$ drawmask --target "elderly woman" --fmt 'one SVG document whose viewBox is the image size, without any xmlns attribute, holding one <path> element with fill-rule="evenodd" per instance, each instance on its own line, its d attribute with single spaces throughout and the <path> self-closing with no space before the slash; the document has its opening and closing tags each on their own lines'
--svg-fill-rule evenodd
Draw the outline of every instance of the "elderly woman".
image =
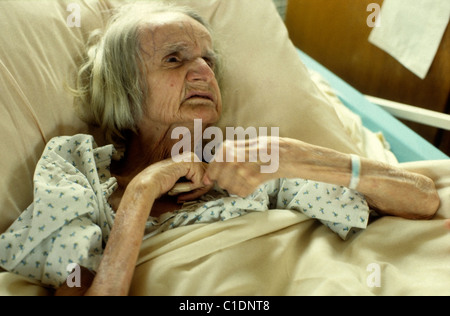
<svg viewBox="0 0 450 316">
<path fill-rule="evenodd" d="M 112 159 L 117 153 L 112 145 L 97 148 L 92 137 L 85 135 L 55 138 L 48 145 L 36 170 L 34 202 L 0 239 L 0 248 L 8 250 L 0 255 L 1 267 L 58 288 L 60 293 L 104 295 L 128 293 L 143 238 L 177 226 L 222 220 L 271 207 L 294 209 L 319 219 L 344 238 L 351 227 L 364 228 L 368 221 L 369 206 L 381 214 L 400 216 L 412 219 L 428 219 L 434 215 L 440 202 L 433 182 L 426 177 L 373 161 L 315 146 L 293 139 L 276 139 L 279 152 L 279 169 L 274 173 L 260 173 L 261 162 L 212 162 L 208 164 L 191 159 L 175 163 L 170 151 L 178 140 L 171 137 L 174 128 L 185 127 L 194 133 L 194 119 L 201 119 L 203 130 L 217 122 L 221 115 L 222 104 L 217 75 L 219 67 L 210 29 L 200 16 L 185 8 L 157 5 L 135 5 L 119 11 L 103 34 L 96 34 L 93 38 L 86 63 L 79 69 L 76 98 L 83 116 L 90 124 L 99 126 L 108 140 L 123 154 L 120 159 Z M 167 195 L 179 182 L 185 182 L 185 192 L 176 198 Z M 74 274 L 81 265 L 82 283 L 77 283 L 76 274 L 68 275 L 75 266 Z M 240 145 L 247 154 L 255 144 L 248 141 Z M 227 142 L 221 148 L 225 154 L 234 144 Z M 326 212 L 337 220 L 324 217 Z M 273 145 L 269 137 L 267 147 Z"/>
</svg>

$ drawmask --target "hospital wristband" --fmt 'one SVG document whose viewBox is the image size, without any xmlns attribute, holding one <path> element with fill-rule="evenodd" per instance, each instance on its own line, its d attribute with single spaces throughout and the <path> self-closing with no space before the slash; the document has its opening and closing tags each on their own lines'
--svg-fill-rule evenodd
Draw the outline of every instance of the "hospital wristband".
<svg viewBox="0 0 450 316">
<path fill-rule="evenodd" d="M 351 154 L 350 157 L 351 155 L 352 175 L 351 180 L 349 186 L 350 189 L 355 190 L 356 190 L 359 184 L 360 180 L 361 164 L 361 160 L 359 156 Z"/>
</svg>

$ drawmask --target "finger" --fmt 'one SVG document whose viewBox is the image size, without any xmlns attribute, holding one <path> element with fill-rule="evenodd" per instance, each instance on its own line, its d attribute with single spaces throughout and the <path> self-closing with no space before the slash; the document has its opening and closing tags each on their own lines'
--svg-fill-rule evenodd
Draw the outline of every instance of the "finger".
<svg viewBox="0 0 450 316">
<path fill-rule="evenodd" d="M 204 184 L 209 185 L 211 184 L 218 179 L 220 175 L 224 168 L 226 168 L 225 164 L 223 163 L 215 162 L 211 162 L 207 167 L 203 176 L 202 180 Z"/>
<path fill-rule="evenodd" d="M 231 194 L 242 196 L 241 190 L 246 187 L 246 182 L 245 178 L 243 178 L 239 172 L 239 168 L 236 164 L 230 163 L 226 164 L 221 164 L 223 165 L 216 169 L 218 170 L 214 175 L 213 179 L 217 182 L 218 186 L 227 191 Z"/>
<path fill-rule="evenodd" d="M 205 185 L 200 183 L 185 182 L 181 183 L 177 183 L 167 194 L 170 196 L 175 196 L 196 190 L 208 190 L 213 187 L 211 186 L 213 185 Z"/>
<path fill-rule="evenodd" d="M 189 192 L 189 193 L 182 194 L 178 197 L 177 202 L 180 203 L 195 200 L 207 193 L 211 190 L 213 186 L 206 186 L 199 188 Z"/>
<path fill-rule="evenodd" d="M 214 181 L 210 179 L 208 175 L 205 173 L 203 178 L 202 181 L 205 185 L 213 185 Z"/>
<path fill-rule="evenodd" d="M 444 223 L 446 228 L 450 230 L 450 219 L 447 219 Z"/>
<path fill-rule="evenodd" d="M 246 197 L 253 193 L 258 186 L 263 182 L 253 174 L 246 169 L 238 169 L 236 174 L 235 179 L 232 183 L 232 185 L 229 189 L 229 193 L 242 197 Z"/>
<path fill-rule="evenodd" d="M 231 194 L 245 197 L 252 193 L 255 187 L 255 182 L 259 184 L 259 182 L 255 173 L 255 168 L 254 164 L 244 163 L 211 163 L 206 172 L 203 181 L 206 184 L 212 183 L 212 181 L 216 181 L 221 188 L 226 190 Z"/>
<path fill-rule="evenodd" d="M 195 163 L 191 163 L 187 165 L 187 169 L 184 174 L 184 177 L 194 184 L 198 187 L 199 187 L 203 186 L 203 182 L 202 180 L 206 170 L 208 164 L 200 162 L 201 163 L 197 162 Z"/>
<path fill-rule="evenodd" d="M 188 182 L 184 182 L 186 183 L 177 183 L 168 193 L 169 196 L 175 196 L 180 194 L 183 193 L 192 191 L 192 183 Z"/>
</svg>

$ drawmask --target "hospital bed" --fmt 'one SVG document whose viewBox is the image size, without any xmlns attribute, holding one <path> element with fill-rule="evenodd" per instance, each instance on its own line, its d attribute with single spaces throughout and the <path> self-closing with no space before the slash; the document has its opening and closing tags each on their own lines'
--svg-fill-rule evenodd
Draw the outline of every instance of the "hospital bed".
<svg viewBox="0 0 450 316">
<path fill-rule="evenodd" d="M 299 55 L 302 60 L 309 69 L 319 72 L 329 83 L 345 106 L 361 117 L 364 126 L 375 132 L 382 132 L 391 146 L 392 151 L 400 162 L 448 159 L 446 155 L 416 133 L 403 124 L 393 115 L 389 111 L 393 112 L 402 118 L 411 119 L 417 117 L 415 121 L 420 123 L 431 124 L 436 127 L 450 129 L 450 115 L 423 110 L 410 106 L 403 106 L 403 112 L 398 111 L 401 105 L 397 104 L 395 109 L 393 105 L 386 109 L 381 106 L 395 103 L 389 101 L 363 95 L 302 51 L 298 50 Z M 398 112 L 394 112 L 396 108 Z"/>
<path fill-rule="evenodd" d="M 280 136 L 295 137 L 307 142 L 399 165 L 403 168 L 425 174 L 435 180 L 441 199 L 441 206 L 433 221 L 413 221 L 390 217 L 377 218 L 366 229 L 343 241 L 318 222 L 294 211 L 278 210 L 250 214 L 220 223 L 190 225 L 165 232 L 144 241 L 130 291 L 130 295 L 450 295 L 450 273 L 449 269 L 450 235 L 444 228 L 444 220 L 450 218 L 450 159 L 402 124 L 390 114 L 368 101 L 365 97 L 296 48 L 289 39 L 287 31 L 271 0 L 181 0 L 176 3 L 188 5 L 198 10 L 213 26 L 219 50 L 225 59 L 222 86 L 225 113 L 217 126 L 280 126 Z M 121 1 L 74 0 L 12 1 L 0 1 L 0 121 L 2 153 L 0 164 L 2 175 L 0 182 L 0 231 L 4 231 L 32 201 L 32 179 L 35 165 L 48 141 L 55 136 L 90 132 L 88 127 L 76 117 L 72 108 L 72 96 L 65 89 L 90 31 L 104 27 L 113 7 Z M 0 271 L 0 295 L 51 295 L 53 291 L 23 277 Z"/>
</svg>

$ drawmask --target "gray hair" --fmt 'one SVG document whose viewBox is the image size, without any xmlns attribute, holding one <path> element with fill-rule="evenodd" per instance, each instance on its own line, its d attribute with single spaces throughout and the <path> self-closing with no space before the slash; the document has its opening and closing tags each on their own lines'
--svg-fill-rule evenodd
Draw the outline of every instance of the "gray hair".
<svg viewBox="0 0 450 316">
<path fill-rule="evenodd" d="M 88 42 L 86 56 L 84 62 L 78 70 L 74 89 L 76 109 L 81 118 L 87 123 L 101 128 L 107 141 L 124 150 L 128 132 L 136 133 L 138 123 L 142 117 L 145 110 L 143 106 L 148 95 L 145 70 L 140 43 L 140 33 L 143 27 L 149 20 L 149 14 L 167 12 L 179 12 L 185 14 L 199 22 L 212 33 L 211 29 L 207 23 L 199 14 L 188 8 L 154 2 L 147 2 L 121 6 L 112 17 L 105 31 L 97 30 L 92 33 Z"/>
</svg>

